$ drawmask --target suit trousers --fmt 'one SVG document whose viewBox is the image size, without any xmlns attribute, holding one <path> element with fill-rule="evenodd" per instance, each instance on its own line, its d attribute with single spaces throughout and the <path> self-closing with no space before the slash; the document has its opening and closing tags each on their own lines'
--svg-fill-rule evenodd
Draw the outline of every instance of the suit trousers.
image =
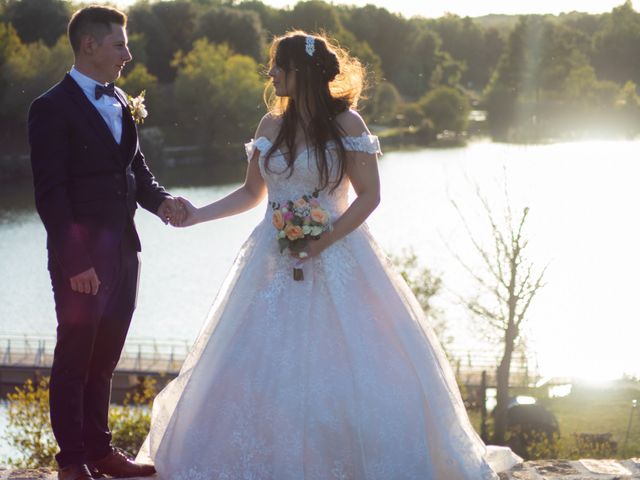
<svg viewBox="0 0 640 480">
<path fill-rule="evenodd" d="M 139 273 L 139 254 L 126 231 L 119 246 L 92 258 L 96 272 L 101 283 L 97 295 L 73 292 L 69 279 L 65 277 L 51 252 L 49 256 L 49 269 L 53 288 L 57 319 L 57 338 L 50 380 L 50 410 L 52 429 L 61 451 L 55 456 L 60 468 L 102 458 L 111 452 L 111 433 L 108 426 L 108 413 L 110 401 L 112 376 L 121 354 L 136 302 Z"/>
</svg>

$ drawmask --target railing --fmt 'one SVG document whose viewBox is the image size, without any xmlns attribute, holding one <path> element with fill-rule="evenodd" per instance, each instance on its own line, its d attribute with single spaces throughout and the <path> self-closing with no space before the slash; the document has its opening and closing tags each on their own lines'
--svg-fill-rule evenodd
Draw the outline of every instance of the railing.
<svg viewBox="0 0 640 480">
<path fill-rule="evenodd" d="M 116 370 L 124 371 L 177 373 L 191 347 L 190 343 L 184 340 L 173 340 L 163 341 L 131 338 L 126 343 Z M 54 336 L 14 335 L 0 335 L 0 367 L 16 367 L 47 368 L 51 366 L 56 341 Z M 495 372 L 500 359 L 499 355 L 487 350 L 479 350 L 449 349 L 449 356 L 453 370 L 461 383 L 472 385 L 480 385 L 482 372 L 486 371 L 489 385 L 495 384 Z M 511 385 L 516 386 L 524 386 L 534 384 L 540 379 L 536 361 L 521 354 L 515 354 L 511 366 Z"/>
<path fill-rule="evenodd" d="M 191 346 L 187 341 L 161 341 L 141 339 L 132 339 L 125 344 L 116 370 L 124 371 L 147 372 L 159 372 L 176 373 L 180 368 Z M 0 366 L 4 367 L 49 368 L 52 364 L 56 338 L 49 336 L 36 336 L 0 335 Z"/>
<path fill-rule="evenodd" d="M 488 385 L 496 385 L 496 371 L 501 359 L 500 354 L 486 349 L 467 350 L 463 349 L 448 349 L 448 356 L 457 378 L 460 383 L 471 385 L 481 385 L 482 371 L 486 372 L 486 381 Z M 529 386 L 538 382 L 541 378 L 536 358 L 520 353 L 515 353 L 512 358 L 510 370 L 510 386 Z"/>
</svg>

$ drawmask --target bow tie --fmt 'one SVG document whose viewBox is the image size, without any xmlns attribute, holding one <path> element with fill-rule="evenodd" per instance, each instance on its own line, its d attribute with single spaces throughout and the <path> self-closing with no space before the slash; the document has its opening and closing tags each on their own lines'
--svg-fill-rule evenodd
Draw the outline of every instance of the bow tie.
<svg viewBox="0 0 640 480">
<path fill-rule="evenodd" d="M 95 99 L 98 100 L 104 95 L 115 97 L 115 90 L 114 85 L 115 84 L 111 83 L 106 86 L 98 85 L 95 86 Z"/>
</svg>

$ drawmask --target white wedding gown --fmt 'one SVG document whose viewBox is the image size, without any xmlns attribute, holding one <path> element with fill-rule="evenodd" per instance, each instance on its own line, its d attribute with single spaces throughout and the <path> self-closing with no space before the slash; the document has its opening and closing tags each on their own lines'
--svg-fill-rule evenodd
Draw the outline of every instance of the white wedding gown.
<svg viewBox="0 0 640 480">
<path fill-rule="evenodd" d="M 150 433 L 135 460 L 154 463 L 161 480 L 470 480 L 497 479 L 496 471 L 506 470 L 521 459 L 506 448 L 485 446 L 471 426 L 452 372 L 435 336 L 411 291 L 363 225 L 304 264 L 304 281 L 292 281 L 292 259 L 279 253 L 269 206 L 263 219 L 244 244 L 211 309 L 209 315 L 178 376 L 154 400 Z M 319 183 L 314 154 L 307 149 L 296 158 L 293 176 L 264 171 L 264 156 L 272 144 L 262 136 L 246 146 L 249 159 L 256 148 L 260 151 L 260 168 L 267 185 L 269 199 L 282 202 L 313 192 Z M 331 195 L 323 191 L 318 199 L 336 218 L 346 210 L 349 184 L 346 178 Z M 349 151 L 380 152 L 376 136 L 344 137 L 343 142 Z M 281 171 L 286 165 L 280 152 L 271 157 L 270 170 Z"/>
</svg>

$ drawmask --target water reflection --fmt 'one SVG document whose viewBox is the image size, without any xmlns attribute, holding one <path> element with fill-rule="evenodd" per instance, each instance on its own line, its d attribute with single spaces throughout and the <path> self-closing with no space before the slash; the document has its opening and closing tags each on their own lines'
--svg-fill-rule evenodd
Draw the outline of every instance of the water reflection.
<svg viewBox="0 0 640 480">
<path fill-rule="evenodd" d="M 6 223 L 14 221 L 18 221 L 21 215 L 27 215 L 33 212 L 35 205 L 33 194 L 33 187 L 31 179 L 23 179 L 0 185 L 0 223 Z"/>
<path fill-rule="evenodd" d="M 244 179 L 246 168 L 246 162 L 240 161 L 209 164 L 186 164 L 188 165 L 150 167 L 159 183 L 168 189 L 186 187 L 221 186 L 236 184 Z M 32 179 L 28 177 L 5 182 L 0 185 L 0 222 L 18 221 L 21 215 L 33 213 L 35 206 Z"/>
<path fill-rule="evenodd" d="M 446 287 L 437 304 L 445 314 L 456 348 L 478 347 L 490 356 L 496 349 L 481 338 L 477 324 L 458 304 L 452 292 L 461 293 L 474 288 L 447 248 L 473 261 L 474 251 L 449 200 L 455 198 L 472 220 L 471 228 L 483 236 L 486 226 L 473 189 L 474 181 L 498 207 L 503 200 L 502 179 L 507 175 L 514 208 L 530 206 L 531 255 L 543 264 L 551 261 L 547 282 L 530 311 L 526 336 L 529 349 L 536 352 L 541 374 L 609 378 L 626 372 L 640 375 L 636 344 L 640 331 L 635 301 L 640 263 L 638 215 L 640 166 L 636 158 L 640 142 L 596 142 L 537 146 L 525 146 L 478 143 L 463 149 L 387 152 L 380 163 L 383 201 L 367 223 L 385 251 L 396 254 L 412 246 L 423 263 L 442 276 Z M 266 203 L 245 214 L 183 230 L 171 229 L 143 210 L 136 217 L 143 241 L 141 291 L 130 337 L 193 340 L 241 244 L 264 215 Z M 55 332 L 55 319 L 46 268 L 44 230 L 33 208 L 32 185 L 26 180 L 0 189 L 0 332 Z M 223 169 L 204 166 L 152 169 L 173 194 L 184 196 L 201 206 L 235 189 L 243 179 L 246 159 L 226 164 Z"/>
</svg>

